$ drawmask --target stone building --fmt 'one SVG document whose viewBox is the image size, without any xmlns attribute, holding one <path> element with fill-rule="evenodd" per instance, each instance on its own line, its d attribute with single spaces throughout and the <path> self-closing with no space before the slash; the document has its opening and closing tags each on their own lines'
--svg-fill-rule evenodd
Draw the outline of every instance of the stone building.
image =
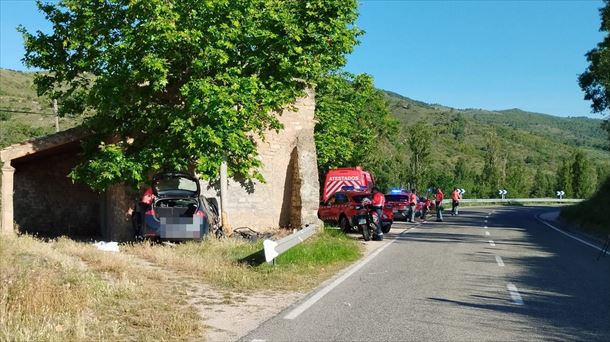
<svg viewBox="0 0 610 342">
<path fill-rule="evenodd" d="M 125 186 L 117 185 L 98 194 L 81 184 L 73 184 L 67 176 L 71 169 L 79 162 L 80 142 L 85 136 L 85 130 L 77 128 L 10 146 L 0 151 L 0 162 L 2 166 L 2 176 L 0 185 L 1 233 L 11 234 L 16 226 L 19 231 L 49 236 L 66 235 L 83 239 L 99 238 L 109 240 L 128 240 L 132 237 L 131 212 L 137 194 Z M 246 189 L 234 180 L 230 180 L 228 186 L 229 191 L 226 211 L 232 227 L 246 226 L 255 229 L 265 229 L 289 226 L 298 227 L 308 223 L 318 223 L 317 212 L 319 200 L 319 191 L 315 145 L 313 136 L 315 101 L 314 92 L 310 89 L 303 98 L 297 99 L 295 105 L 296 111 L 284 110 L 279 118 L 285 128 L 279 132 L 267 132 L 265 142 L 259 142 L 259 155 L 264 165 L 261 172 L 267 182 L 254 184 L 252 188 Z M 209 197 L 218 196 L 217 188 L 210 184 L 203 184 L 204 194 Z"/>
</svg>

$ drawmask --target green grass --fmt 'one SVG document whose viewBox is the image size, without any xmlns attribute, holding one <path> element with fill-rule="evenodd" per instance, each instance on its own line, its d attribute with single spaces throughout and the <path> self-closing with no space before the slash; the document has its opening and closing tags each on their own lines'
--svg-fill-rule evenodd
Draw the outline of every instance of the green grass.
<svg viewBox="0 0 610 342">
<path fill-rule="evenodd" d="M 349 262 L 357 260 L 361 255 L 358 243 L 339 230 L 335 229 L 326 229 L 312 239 L 311 242 L 298 245 L 278 257 L 276 263 L 277 266 L 292 265 L 300 264 L 304 267 L 329 265 L 338 262 Z"/>
<path fill-rule="evenodd" d="M 576 205 L 564 207 L 561 212 L 561 218 L 569 222 L 577 225 L 583 230 L 605 239 L 610 233 L 610 216 L 609 212 L 610 206 L 610 178 L 609 176 L 603 184 L 591 198 Z"/>
</svg>

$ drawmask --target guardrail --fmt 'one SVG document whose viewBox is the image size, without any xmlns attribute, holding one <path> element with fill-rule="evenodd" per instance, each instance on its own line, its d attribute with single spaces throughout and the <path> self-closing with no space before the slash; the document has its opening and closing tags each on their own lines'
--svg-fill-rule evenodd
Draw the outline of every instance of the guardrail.
<svg viewBox="0 0 610 342">
<path fill-rule="evenodd" d="M 496 199 L 461 199 L 459 203 L 522 203 L 577 203 L 583 201 L 583 199 L 568 199 L 546 198 L 508 198 L 504 199 L 498 198 Z M 451 199 L 445 199 L 442 204 L 451 204 Z"/>
<path fill-rule="evenodd" d="M 267 239 L 263 241 L 265 259 L 267 263 L 274 263 L 275 259 L 281 254 L 312 236 L 317 231 L 317 226 L 312 224 L 307 224 L 300 230 L 279 240 L 275 241 Z"/>
</svg>

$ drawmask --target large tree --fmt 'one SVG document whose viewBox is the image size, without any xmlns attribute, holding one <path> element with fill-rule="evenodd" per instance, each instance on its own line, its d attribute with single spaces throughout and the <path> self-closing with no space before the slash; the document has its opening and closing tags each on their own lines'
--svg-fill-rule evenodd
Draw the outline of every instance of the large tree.
<svg viewBox="0 0 610 342">
<path fill-rule="evenodd" d="M 322 178 L 328 169 L 339 167 L 351 167 L 359 165 L 374 173 L 381 185 L 391 181 L 390 177 L 396 165 L 392 145 L 387 142 L 388 137 L 397 132 L 397 122 L 391 115 L 383 93 L 374 87 L 373 80 L 371 76 L 365 74 L 353 75 L 346 73 L 338 73 L 322 78 L 317 86 L 316 101 L 316 118 L 318 122 L 315 129 L 315 138 L 317 150 L 319 173 Z"/>
<path fill-rule="evenodd" d="M 357 15 L 357 0 L 209 0 L 61 0 L 53 4 L 37 3 L 52 25 L 51 33 L 20 31 L 24 34 L 26 53 L 24 60 L 27 65 L 49 71 L 36 77 L 38 92 L 63 101 L 62 115 L 88 114 L 84 125 L 93 133 L 85 145 L 85 160 L 73 171 L 73 176 L 100 190 L 111 184 L 124 181 L 140 183 L 148 172 L 163 169 L 193 169 L 207 178 L 216 178 L 223 158 L 228 160 L 229 174 L 247 179 L 261 179 L 256 140 L 264 138 L 265 131 L 282 129 L 274 112 L 292 103 L 307 84 L 345 64 L 345 54 L 351 52 L 360 31 L 354 25 Z"/>
<path fill-rule="evenodd" d="M 601 24 L 600 31 L 607 33 L 602 41 L 593 49 L 586 54 L 589 65 L 586 71 L 578 77 L 580 86 L 585 93 L 585 99 L 592 101 L 591 105 L 592 111 L 602 114 L 610 112 L 610 14 L 610 2 L 605 0 L 605 6 L 600 9 L 601 19 Z M 607 118 L 604 123 L 604 127 L 608 131 L 610 140 L 610 124 Z"/>
</svg>

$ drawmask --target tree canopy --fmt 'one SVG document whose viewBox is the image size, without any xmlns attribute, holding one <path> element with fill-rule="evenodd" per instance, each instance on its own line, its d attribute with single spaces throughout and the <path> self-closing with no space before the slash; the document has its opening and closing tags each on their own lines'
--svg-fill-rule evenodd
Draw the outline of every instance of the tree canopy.
<svg viewBox="0 0 610 342">
<path fill-rule="evenodd" d="M 600 9 L 601 19 L 601 24 L 600 31 L 607 33 L 602 41 L 593 49 L 586 54 L 589 65 L 586 71 L 578 77 L 580 86 L 585 93 L 585 100 L 590 100 L 592 111 L 599 113 L 608 113 L 610 110 L 610 2 L 605 0 L 605 6 Z M 610 125 L 607 119 L 603 125 L 608 131 L 610 139 Z"/>
<path fill-rule="evenodd" d="M 387 141 L 388 137 L 397 130 L 397 122 L 392 117 L 382 92 L 374 87 L 372 77 L 366 74 L 356 75 L 345 73 L 337 73 L 321 79 L 317 89 L 316 118 L 318 122 L 315 129 L 315 137 L 317 152 L 319 173 L 322 178 L 328 169 L 340 167 L 351 167 L 360 165 L 365 167 L 376 175 L 381 173 L 382 166 L 375 161 L 379 156 L 382 141 Z M 388 159 L 389 155 L 385 154 L 381 158 Z"/>
<path fill-rule="evenodd" d="M 61 100 L 61 115 L 86 115 L 85 125 L 93 134 L 86 143 L 84 161 L 72 173 L 73 178 L 83 181 L 99 191 L 111 184 L 125 181 L 136 183 L 142 182 L 148 172 L 163 169 L 193 169 L 206 178 L 216 178 L 223 158 L 227 160 L 230 175 L 262 180 L 256 142 L 266 131 L 282 129 L 275 112 L 291 104 L 309 82 L 317 82 L 323 76 L 345 64 L 345 54 L 351 52 L 360 32 L 354 25 L 357 15 L 357 0 L 216 0 L 212 1 L 190 0 L 63 0 L 52 4 L 37 3 L 52 25 L 52 33 L 31 33 L 21 26 L 26 52 L 24 60 L 28 66 L 48 70 L 36 78 L 37 93 Z"/>
</svg>

